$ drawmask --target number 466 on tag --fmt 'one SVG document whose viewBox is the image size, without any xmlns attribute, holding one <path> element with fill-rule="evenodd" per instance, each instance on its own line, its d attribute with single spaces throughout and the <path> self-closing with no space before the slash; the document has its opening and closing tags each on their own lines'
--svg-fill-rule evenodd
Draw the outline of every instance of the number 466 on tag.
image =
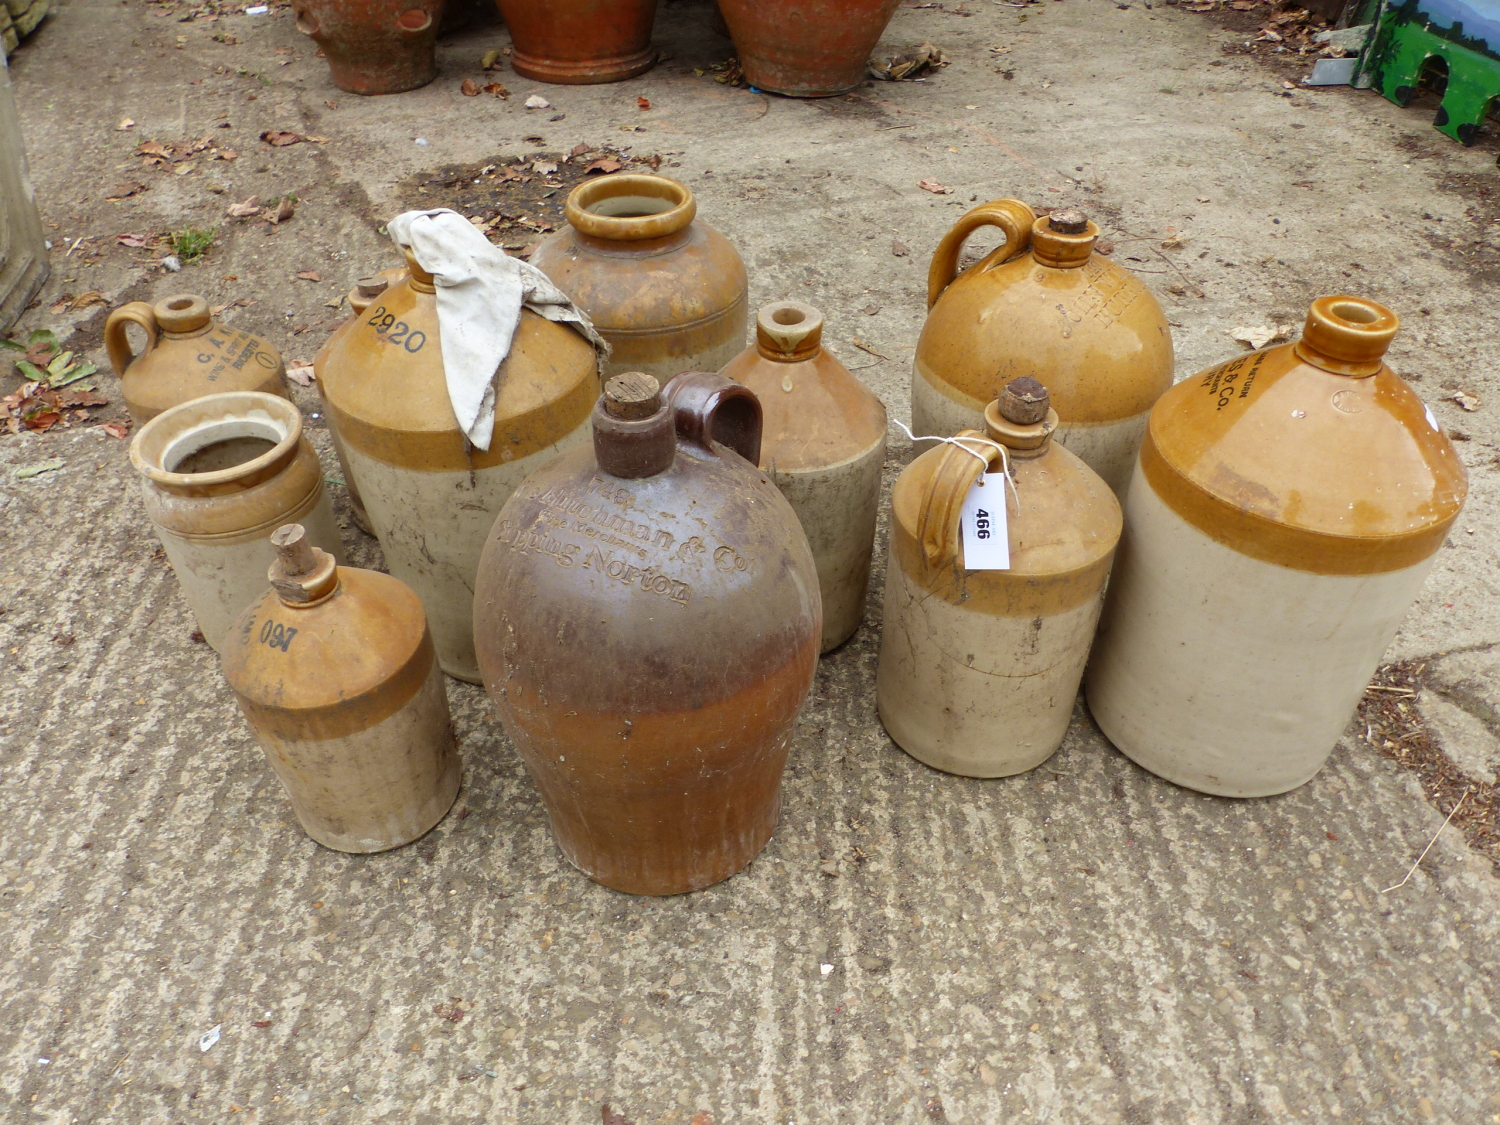
<svg viewBox="0 0 1500 1125">
<path fill-rule="evenodd" d="M 1004 473 L 985 473 L 978 478 L 966 495 L 962 506 L 960 519 L 965 568 L 971 570 L 1005 570 L 1010 568 L 1006 495 L 1006 478 Z"/>
</svg>

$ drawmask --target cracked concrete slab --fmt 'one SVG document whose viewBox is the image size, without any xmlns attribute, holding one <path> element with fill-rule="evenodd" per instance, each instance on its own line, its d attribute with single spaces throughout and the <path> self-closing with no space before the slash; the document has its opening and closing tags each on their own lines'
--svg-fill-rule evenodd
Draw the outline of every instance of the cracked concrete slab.
<svg viewBox="0 0 1500 1125">
<path fill-rule="evenodd" d="M 1389 894 L 1443 823 L 1413 779 L 1350 732 L 1318 778 L 1285 797 L 1236 803 L 1174 789 L 1112 750 L 1080 707 L 1063 750 L 1030 775 L 983 783 L 934 773 L 893 747 L 873 712 L 884 530 L 867 623 L 824 662 L 795 738 L 781 828 L 751 869 L 712 890 L 669 900 L 632 899 L 590 884 L 560 860 L 533 790 L 480 689 L 449 682 L 466 783 L 454 812 L 422 842 L 378 857 L 337 855 L 303 837 L 194 627 L 142 513 L 123 445 L 94 428 L 0 439 L 0 699 L 0 1107 L 15 1122 L 594 1122 L 605 1101 L 637 1123 L 1014 1122 L 1229 1125 L 1266 1121 L 1500 1123 L 1500 881 L 1449 827 L 1405 885 Z M 1461 440 L 1473 497 L 1390 655 L 1434 658 L 1433 698 L 1489 729 L 1457 691 L 1494 706 L 1496 410 L 1461 411 L 1454 390 L 1499 403 L 1485 202 L 1471 190 L 1494 151 L 1460 149 L 1373 93 L 1287 90 L 1255 62 L 1225 53 L 1225 29 L 1183 10 L 1064 0 L 1022 9 L 991 3 L 899 10 L 885 43 L 935 42 L 955 61 L 929 83 L 878 84 L 822 103 L 770 98 L 694 75 L 731 52 L 705 0 L 663 3 L 657 29 L 670 61 L 615 87 L 545 88 L 505 72 L 511 99 L 463 98 L 457 84 L 506 33 L 482 22 L 441 44 L 443 75 L 422 92 L 365 101 L 337 93 L 286 11 L 180 24 L 169 5 L 72 0 L 12 60 L 40 199 L 55 242 L 195 223 L 221 227 L 204 264 L 167 276 L 120 247 L 84 263 L 59 258 L 33 327 L 58 293 L 98 287 L 114 301 L 196 288 L 215 304 L 254 299 L 224 315 L 308 358 L 341 314 L 326 304 L 390 254 L 376 228 L 394 212 L 400 180 L 438 165 L 609 141 L 666 153 L 750 266 L 753 303 L 794 296 L 824 309 L 829 343 L 906 420 L 909 358 L 923 318 L 926 254 L 972 200 L 1005 195 L 1084 206 L 1161 298 L 1175 329 L 1181 377 L 1236 352 L 1232 326 L 1299 319 L 1311 296 L 1347 288 L 1393 304 L 1408 324 L 1391 357 Z M 102 188 L 133 171 L 140 138 L 201 136 L 226 122 L 241 154 L 107 206 Z M 293 192 L 299 214 L 274 234 L 224 221 L 227 201 Z M 270 150 L 255 139 L 269 127 L 316 133 L 328 142 Z M 379 547 L 351 527 L 337 492 L 352 558 L 378 567 Z M 75 340 L 95 347 L 102 318 L 79 315 Z M 556 123 L 520 106 L 536 90 L 552 100 Z M 19 481 L 15 468 L 56 457 L 61 469 Z M 311 418 L 312 437 L 332 470 L 326 430 Z M 895 438 L 886 483 L 911 455 Z M 928 176 L 956 189 L 938 197 L 915 186 Z"/>
</svg>

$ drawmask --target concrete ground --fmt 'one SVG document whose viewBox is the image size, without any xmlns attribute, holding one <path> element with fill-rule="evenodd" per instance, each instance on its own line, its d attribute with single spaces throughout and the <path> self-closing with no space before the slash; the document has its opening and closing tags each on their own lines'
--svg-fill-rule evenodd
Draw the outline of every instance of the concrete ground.
<svg viewBox="0 0 1500 1125">
<path fill-rule="evenodd" d="M 370 858 L 324 851 L 303 836 L 239 715 L 144 518 L 123 442 L 83 427 L 0 438 L 0 826 L 0 1118 L 15 1123 L 340 1122 L 596 1122 L 604 1105 L 643 1123 L 1007 1123 L 1500 1122 L 1500 888 L 1490 862 L 1449 826 L 1404 887 L 1396 885 L 1443 822 L 1416 779 L 1354 726 L 1319 776 L 1287 796 L 1241 803 L 1189 794 L 1138 769 L 1105 743 L 1081 707 L 1063 749 L 1044 768 L 1006 781 L 969 781 L 924 769 L 885 738 L 872 706 L 885 535 L 866 627 L 824 663 L 796 736 L 781 828 L 752 868 L 714 889 L 669 900 L 632 899 L 591 884 L 559 859 L 538 800 L 479 688 L 449 683 L 467 774 L 456 811 L 419 844 Z M 597 88 L 542 87 L 503 70 L 512 98 L 463 98 L 458 85 L 507 34 L 483 22 L 441 43 L 442 76 L 423 91 L 369 101 L 338 93 L 284 7 L 259 16 L 129 0 L 70 0 L 11 61 L 38 195 L 54 246 L 54 278 L 22 326 L 76 326 L 75 343 L 97 349 L 103 308 L 51 314 L 58 296 L 99 289 L 111 303 L 191 289 L 233 307 L 224 317 L 309 358 L 341 315 L 325 304 L 392 255 L 375 228 L 399 209 L 397 183 L 446 163 L 628 142 L 640 156 L 659 152 L 746 258 L 754 303 L 795 296 L 825 310 L 830 344 L 905 419 L 910 358 L 924 313 L 926 255 L 972 200 L 1008 195 L 1085 207 L 1159 295 L 1175 327 L 1180 377 L 1237 352 L 1232 327 L 1299 321 L 1312 296 L 1346 290 L 1389 302 L 1407 323 L 1391 357 L 1462 441 L 1472 498 L 1390 657 L 1422 661 L 1421 707 L 1464 784 L 1483 788 L 1500 768 L 1500 613 L 1496 613 L 1500 408 L 1493 292 L 1500 258 L 1493 138 L 1467 151 L 1368 91 L 1291 89 L 1215 16 L 1093 0 L 903 6 L 884 40 L 893 50 L 931 39 L 954 61 L 929 82 L 865 86 L 846 98 L 802 103 L 725 87 L 694 73 L 732 54 L 708 0 L 664 2 L 656 35 L 671 59 L 638 80 Z M 114 238 L 191 223 L 221 228 L 209 257 L 172 275 Z M 138 167 L 137 144 L 215 134 L 240 154 L 178 175 Z M 299 213 L 275 233 L 222 218 L 228 201 L 292 192 Z M 274 150 L 256 138 L 273 127 L 327 138 Z M 378 566 L 378 546 L 348 527 L 354 557 Z M 105 190 L 133 178 L 150 190 L 110 204 Z M 18 480 L 12 470 L 54 457 L 61 470 Z M 939 197 L 916 186 L 929 176 L 955 189 Z M 890 475 L 910 457 L 893 438 Z"/>
</svg>

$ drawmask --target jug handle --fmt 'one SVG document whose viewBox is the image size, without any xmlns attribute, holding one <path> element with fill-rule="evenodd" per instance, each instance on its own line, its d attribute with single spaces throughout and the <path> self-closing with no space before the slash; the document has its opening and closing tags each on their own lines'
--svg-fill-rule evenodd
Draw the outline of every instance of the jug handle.
<svg viewBox="0 0 1500 1125">
<path fill-rule="evenodd" d="M 109 358 L 118 376 L 122 378 L 132 362 L 149 354 L 156 345 L 158 338 L 158 327 L 152 306 L 145 302 L 135 301 L 112 311 L 107 319 L 104 334 L 104 341 Z M 130 322 L 138 325 L 146 331 L 146 344 L 139 356 L 132 352 L 126 330 Z"/>
<path fill-rule="evenodd" d="M 928 566 L 936 568 L 957 558 L 959 547 L 958 523 L 964 498 L 982 472 L 987 471 L 998 453 L 997 449 L 974 442 L 962 447 L 946 444 L 928 483 L 920 504 L 916 538 Z M 982 438 L 986 436 L 975 430 L 966 430 L 957 436 Z"/>
<path fill-rule="evenodd" d="M 755 467 L 759 468 L 762 431 L 762 407 L 751 389 L 715 373 L 691 371 L 678 374 L 664 387 L 663 396 L 672 408 L 675 426 L 680 437 L 711 452 L 713 441 L 728 447 Z"/>
<path fill-rule="evenodd" d="M 1005 235 L 1005 242 L 990 253 L 980 265 L 985 269 L 1002 263 L 1029 247 L 1032 229 L 1037 217 L 1028 205 L 1017 199 L 999 199 L 982 204 L 966 213 L 943 238 L 933 256 L 929 270 L 928 309 L 932 307 L 958 274 L 957 266 L 964 245 L 973 232 L 983 226 L 998 226 Z"/>
</svg>

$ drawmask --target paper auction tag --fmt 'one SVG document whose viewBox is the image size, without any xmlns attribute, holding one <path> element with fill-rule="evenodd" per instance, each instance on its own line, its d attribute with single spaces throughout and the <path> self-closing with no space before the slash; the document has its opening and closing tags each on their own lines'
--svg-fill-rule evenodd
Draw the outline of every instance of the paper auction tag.
<svg viewBox="0 0 1500 1125">
<path fill-rule="evenodd" d="M 1004 472 L 982 474 L 966 494 L 961 511 L 961 529 L 965 568 L 969 570 L 1005 570 L 1010 568 L 1006 496 L 1006 478 Z"/>
</svg>

